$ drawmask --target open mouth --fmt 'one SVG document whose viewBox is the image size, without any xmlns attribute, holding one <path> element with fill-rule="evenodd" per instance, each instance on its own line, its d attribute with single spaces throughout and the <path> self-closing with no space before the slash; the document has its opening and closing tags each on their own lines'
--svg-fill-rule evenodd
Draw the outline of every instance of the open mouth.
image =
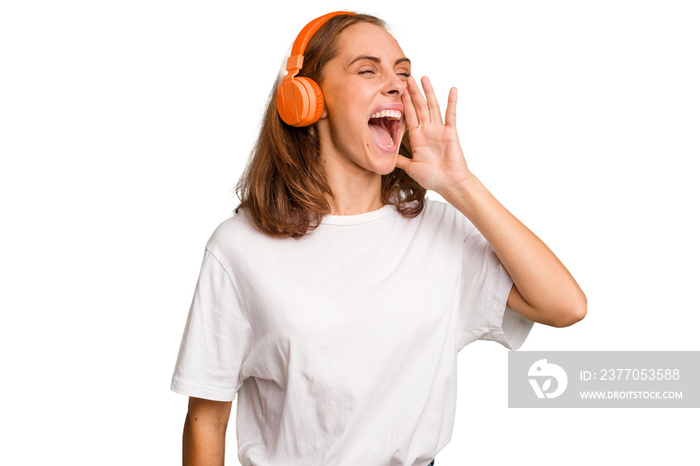
<svg viewBox="0 0 700 466">
<path fill-rule="evenodd" d="M 399 132 L 401 125 L 402 111 L 398 109 L 383 109 L 372 114 L 368 123 L 369 129 L 373 139 L 379 147 L 386 151 L 394 151 L 400 142 Z"/>
</svg>

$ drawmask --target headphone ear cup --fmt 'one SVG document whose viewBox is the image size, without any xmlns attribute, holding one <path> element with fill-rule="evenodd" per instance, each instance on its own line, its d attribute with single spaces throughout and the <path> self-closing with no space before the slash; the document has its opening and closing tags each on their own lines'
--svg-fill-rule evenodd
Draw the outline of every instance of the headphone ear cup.
<svg viewBox="0 0 700 466">
<path fill-rule="evenodd" d="M 306 118 L 301 122 L 300 126 L 308 126 L 319 120 L 323 112 L 324 106 L 324 99 L 322 91 L 319 85 L 311 79 L 306 77 L 300 77 L 296 80 L 306 88 L 308 104 Z"/>
<path fill-rule="evenodd" d="M 278 89 L 276 100 L 278 113 L 283 121 L 290 126 L 301 127 L 308 126 L 316 122 L 322 116 L 324 105 L 324 101 L 322 92 L 319 85 L 312 80 L 306 77 L 299 77 L 282 83 Z"/>
</svg>

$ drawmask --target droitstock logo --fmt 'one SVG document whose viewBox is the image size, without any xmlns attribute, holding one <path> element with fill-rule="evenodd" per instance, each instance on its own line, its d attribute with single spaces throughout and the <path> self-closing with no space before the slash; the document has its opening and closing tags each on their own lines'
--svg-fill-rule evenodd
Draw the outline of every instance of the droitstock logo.
<svg viewBox="0 0 700 466">
<path fill-rule="evenodd" d="M 555 398 L 561 395 L 566 389 L 568 382 L 568 378 L 566 372 L 558 365 L 552 363 L 548 363 L 546 359 L 541 359 L 532 364 L 528 372 L 529 381 L 538 398 Z M 553 378 L 556 382 L 556 387 L 551 391 Z M 543 380 L 541 386 L 539 380 Z"/>
<path fill-rule="evenodd" d="M 700 408 L 700 351 L 518 351 L 508 351 L 508 408 L 545 408 L 549 409 L 568 408 Z"/>
</svg>

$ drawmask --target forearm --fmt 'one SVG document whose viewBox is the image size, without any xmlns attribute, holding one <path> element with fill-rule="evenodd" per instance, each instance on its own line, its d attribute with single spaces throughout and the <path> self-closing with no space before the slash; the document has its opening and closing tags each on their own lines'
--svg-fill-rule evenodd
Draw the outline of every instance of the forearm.
<svg viewBox="0 0 700 466">
<path fill-rule="evenodd" d="M 225 442 L 226 426 L 224 426 L 208 423 L 187 413 L 183 434 L 183 466 L 223 466 L 225 455 Z"/>
<path fill-rule="evenodd" d="M 467 180 L 439 194 L 466 216 L 484 236 L 496 253 L 513 280 L 518 291 L 536 313 L 533 320 L 542 323 L 559 327 L 569 325 L 583 318 L 586 312 L 586 297 L 568 270 L 542 241 L 505 208 L 485 187 L 474 175 Z"/>
</svg>

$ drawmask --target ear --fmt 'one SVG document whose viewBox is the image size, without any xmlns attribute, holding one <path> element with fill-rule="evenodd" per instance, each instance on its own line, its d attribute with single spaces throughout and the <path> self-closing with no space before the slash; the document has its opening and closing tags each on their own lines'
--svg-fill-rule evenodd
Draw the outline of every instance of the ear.
<svg viewBox="0 0 700 466">
<path fill-rule="evenodd" d="M 328 118 L 328 112 L 326 107 L 324 103 L 324 107 L 321 117 L 320 115 L 320 119 L 324 119 Z"/>
</svg>

